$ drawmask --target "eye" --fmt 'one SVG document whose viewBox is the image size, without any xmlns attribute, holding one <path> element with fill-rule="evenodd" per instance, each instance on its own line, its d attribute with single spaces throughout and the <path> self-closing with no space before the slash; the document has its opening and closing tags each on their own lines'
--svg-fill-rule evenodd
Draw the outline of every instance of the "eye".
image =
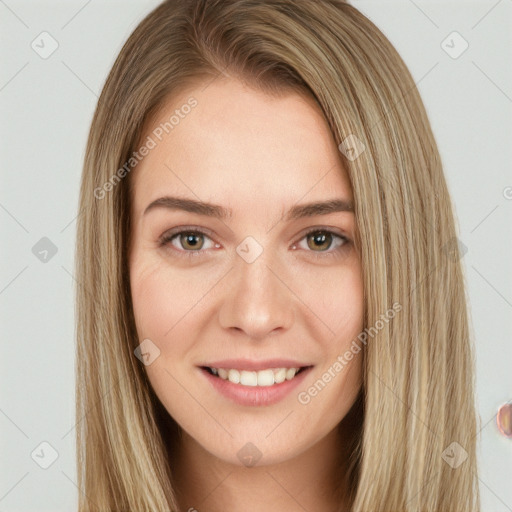
<svg viewBox="0 0 512 512">
<path fill-rule="evenodd" d="M 166 246 L 170 245 L 175 248 L 178 253 L 187 257 L 190 256 L 199 256 L 203 251 L 214 247 L 218 248 L 220 245 L 214 242 L 205 232 L 195 229 L 185 229 L 181 228 L 179 231 L 173 230 L 175 231 L 166 232 L 159 240 L 160 246 Z M 205 247 L 205 239 L 210 241 L 209 247 Z"/>
<path fill-rule="evenodd" d="M 306 247 L 301 246 L 302 249 L 311 250 L 307 252 L 314 252 L 316 256 L 320 257 L 337 255 L 340 251 L 345 251 L 350 240 L 346 236 L 339 234 L 327 229 L 315 228 L 308 231 L 298 244 L 293 244 L 292 249 L 296 249 L 304 239 L 306 242 Z"/>
</svg>

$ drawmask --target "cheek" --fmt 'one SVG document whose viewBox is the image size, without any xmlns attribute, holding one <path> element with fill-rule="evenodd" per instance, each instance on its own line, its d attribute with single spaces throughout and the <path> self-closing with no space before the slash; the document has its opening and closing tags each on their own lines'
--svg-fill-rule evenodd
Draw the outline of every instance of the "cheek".
<svg viewBox="0 0 512 512">
<path fill-rule="evenodd" d="M 139 338 L 161 338 L 172 326 L 174 322 L 173 313 L 174 309 L 172 288 L 159 267 L 152 267 L 136 264 L 132 267 L 131 274 L 131 290 L 134 314 Z"/>
<path fill-rule="evenodd" d="M 130 268 L 131 290 L 135 322 L 139 341 L 150 339 L 158 348 L 159 354 L 152 363 L 144 367 L 146 373 L 156 394 L 172 416 L 182 410 L 187 410 L 189 398 L 180 386 L 186 380 L 183 376 L 183 367 L 188 365 L 188 358 L 195 338 L 194 325 L 198 323 L 192 321 L 197 313 L 194 307 L 204 293 L 180 272 L 146 256 L 144 260 L 134 260 Z"/>
<path fill-rule="evenodd" d="M 159 262 L 154 263 L 134 261 L 130 271 L 132 302 L 137 329 L 140 338 L 154 338 L 164 343 L 171 338 L 176 326 L 180 325 L 187 320 L 187 315 L 193 311 L 204 292 L 203 287 L 199 286 L 197 280 L 190 280 L 187 274 L 170 268 Z"/>
<path fill-rule="evenodd" d="M 318 324 L 326 328 L 321 330 L 325 334 L 324 338 L 328 340 L 328 352 L 332 352 L 333 348 L 341 348 L 352 340 L 363 329 L 364 301 L 363 283 L 359 264 L 355 263 L 324 272 L 316 272 L 311 275 L 303 275 L 301 279 L 302 283 L 297 294 L 319 320 Z"/>
</svg>

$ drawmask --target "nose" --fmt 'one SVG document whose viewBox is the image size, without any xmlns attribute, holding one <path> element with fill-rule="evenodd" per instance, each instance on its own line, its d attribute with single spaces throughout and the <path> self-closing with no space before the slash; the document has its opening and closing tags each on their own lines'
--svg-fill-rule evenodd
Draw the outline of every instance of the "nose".
<svg viewBox="0 0 512 512">
<path fill-rule="evenodd" d="M 280 271 L 274 260 L 269 259 L 265 250 L 254 262 L 248 263 L 242 258 L 235 258 L 235 268 L 229 273 L 227 285 L 220 302 L 219 321 L 222 327 L 227 330 L 240 332 L 253 339 L 262 339 L 279 331 L 287 331 L 293 323 L 294 317 L 294 296 L 289 287 L 288 280 L 285 272 Z"/>
</svg>

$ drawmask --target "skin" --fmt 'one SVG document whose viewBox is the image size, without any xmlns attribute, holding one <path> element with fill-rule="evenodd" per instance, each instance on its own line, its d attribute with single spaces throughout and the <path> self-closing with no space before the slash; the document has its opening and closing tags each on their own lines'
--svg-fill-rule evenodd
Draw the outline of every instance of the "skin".
<svg viewBox="0 0 512 512">
<path fill-rule="evenodd" d="M 344 458 L 344 432 L 336 428 L 353 405 L 362 384 L 362 353 L 358 353 L 306 406 L 298 401 L 297 394 L 311 387 L 349 346 L 363 328 L 363 285 L 359 255 L 353 243 L 357 229 L 354 212 L 344 211 L 287 221 L 283 217 L 293 205 L 338 198 L 353 202 L 351 186 L 336 145 L 318 106 L 311 98 L 290 91 L 273 97 L 227 77 L 176 94 L 148 125 L 147 135 L 193 95 L 199 104 L 132 170 L 133 194 L 131 205 L 132 242 L 129 249 L 130 284 L 139 341 L 149 338 L 161 353 L 145 370 L 156 395 L 184 433 L 170 454 L 181 509 L 195 508 L 199 511 L 246 510 L 249 502 L 253 511 L 302 510 L 335 511 L 334 483 L 339 481 Z M 265 359 L 290 357 L 314 366 L 304 382 L 276 405 L 254 407 L 238 405 L 218 393 L 203 375 L 197 364 L 227 358 Z M 179 210 L 156 208 L 142 214 L 151 202 L 167 194 L 219 204 L 232 210 L 232 215 L 224 220 Z M 163 234 L 178 227 L 210 230 L 208 235 L 198 234 L 193 247 L 179 235 L 162 247 L 158 241 Z M 235 248 L 248 236 L 252 236 L 264 250 L 252 264 L 240 257 Z M 245 467 L 236 453 L 250 441 L 263 455 L 255 467 Z M 306 236 L 308 228 L 328 229 L 334 233 L 326 242 L 315 242 L 314 234 Z"/>
</svg>

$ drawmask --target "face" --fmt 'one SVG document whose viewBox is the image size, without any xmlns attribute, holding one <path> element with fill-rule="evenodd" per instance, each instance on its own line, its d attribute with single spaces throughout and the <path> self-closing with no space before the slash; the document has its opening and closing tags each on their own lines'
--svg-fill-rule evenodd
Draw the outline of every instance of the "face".
<svg viewBox="0 0 512 512">
<path fill-rule="evenodd" d="M 330 434 L 353 405 L 361 384 L 361 352 L 343 365 L 338 361 L 363 328 L 363 288 L 359 256 L 353 244 L 356 231 L 351 186 L 331 133 L 314 101 L 293 91 L 274 98 L 227 78 L 187 90 L 165 106 L 150 124 L 147 134 L 156 143 L 132 172 L 133 190 L 131 205 L 132 243 L 129 249 L 130 283 L 139 342 L 149 354 L 144 369 L 159 400 L 191 439 L 211 455 L 237 466 L 261 452 L 261 463 L 279 463 L 300 455 Z M 172 129 L 157 129 L 174 115 Z M 317 209 L 310 204 L 331 202 Z"/>
</svg>

